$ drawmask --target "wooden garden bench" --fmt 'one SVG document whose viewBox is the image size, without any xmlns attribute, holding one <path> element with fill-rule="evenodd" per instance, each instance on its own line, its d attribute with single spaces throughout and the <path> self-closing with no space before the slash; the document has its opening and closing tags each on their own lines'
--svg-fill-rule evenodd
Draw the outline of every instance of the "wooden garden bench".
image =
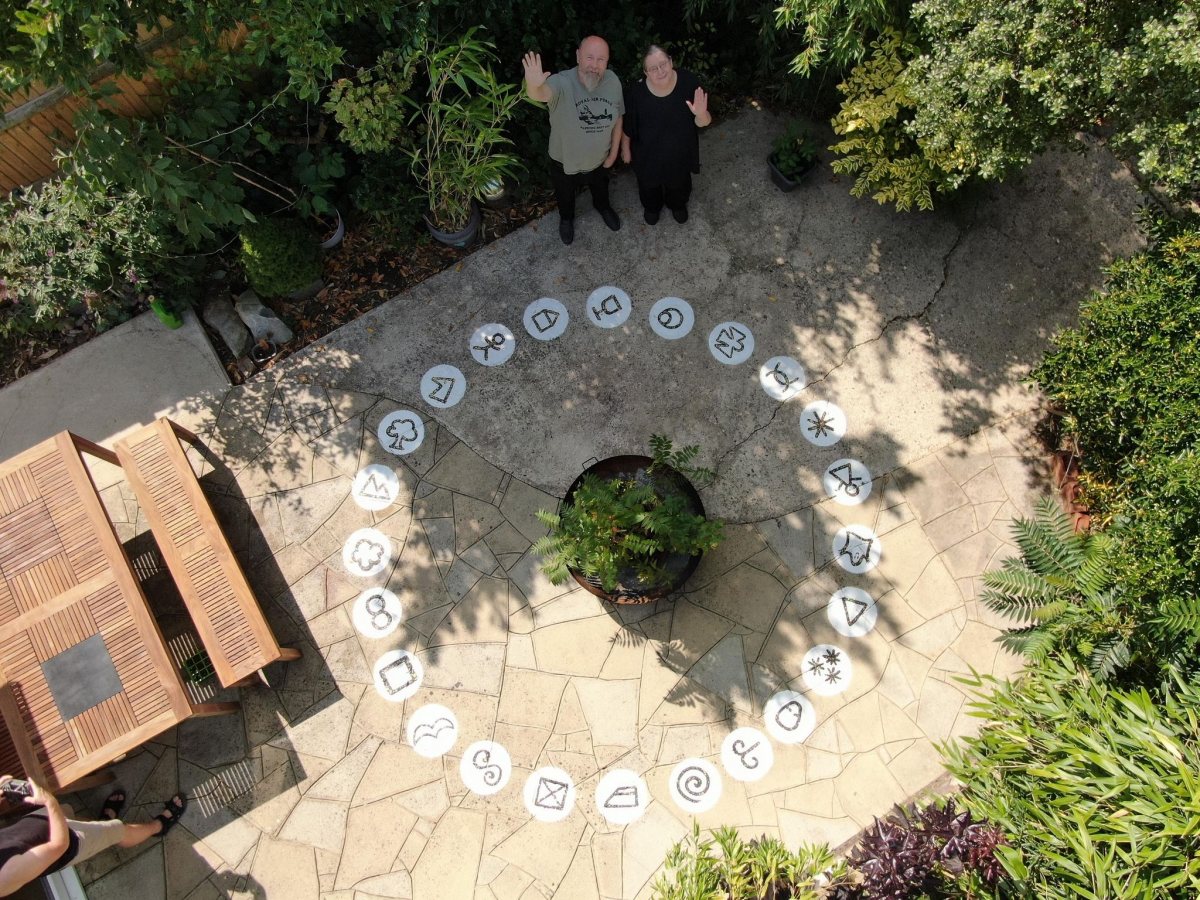
<svg viewBox="0 0 1200 900">
<path fill-rule="evenodd" d="M 300 651 L 279 646 L 180 444 L 181 439 L 197 445 L 197 437 L 165 417 L 118 441 L 115 448 L 121 465 L 143 510 L 222 686 L 230 687 L 254 678 L 261 668 L 276 661 L 298 659 Z"/>
</svg>

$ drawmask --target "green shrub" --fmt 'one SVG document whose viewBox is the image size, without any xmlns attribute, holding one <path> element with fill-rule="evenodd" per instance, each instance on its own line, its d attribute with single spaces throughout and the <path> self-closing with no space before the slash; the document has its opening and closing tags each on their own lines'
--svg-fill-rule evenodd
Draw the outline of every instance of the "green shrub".
<svg viewBox="0 0 1200 900">
<path fill-rule="evenodd" d="M 59 330 L 75 317 L 86 316 L 99 331 L 128 318 L 135 303 L 166 264 L 167 223 L 142 196 L 130 191 L 94 192 L 68 179 L 48 182 L 37 189 L 0 201 L 0 301 L 0 336 Z"/>
<path fill-rule="evenodd" d="M 1160 700 L 1144 689 L 1122 690 L 1100 682 L 1068 662 L 1050 658 L 1011 685 L 986 676 L 969 681 L 979 694 L 972 713 L 989 720 L 977 737 L 942 747 L 949 769 L 966 784 L 963 799 L 970 811 L 1002 827 L 1011 845 L 997 850 L 1003 866 L 1018 883 L 1019 895 L 1050 900 L 1073 897 L 1101 900 L 1170 900 L 1197 897 L 1200 882 L 1200 685 L 1180 682 Z"/>
<path fill-rule="evenodd" d="M 1106 679 L 1127 666 L 1131 658 L 1130 617 L 1112 577 L 1112 540 L 1108 534 L 1075 534 L 1072 522 L 1054 499 L 1044 498 L 1039 502 L 1034 520 L 1017 519 L 1012 527 L 1021 556 L 1007 558 L 1000 569 L 984 573 L 982 600 L 987 607 L 1023 623 L 1001 637 L 1001 643 L 1012 652 L 1024 654 L 1035 667 L 1053 653 L 1063 651 L 1087 666 L 1092 673 Z"/>
<path fill-rule="evenodd" d="M 771 159 L 782 174 L 793 180 L 808 170 L 817 160 L 819 149 L 817 142 L 810 132 L 802 123 L 794 121 L 789 123 L 783 134 L 776 138 L 772 145 Z"/>
<path fill-rule="evenodd" d="M 694 444 L 675 451 L 669 439 L 655 434 L 651 439 L 653 461 L 647 468 L 645 477 L 603 479 L 588 473 L 568 503 L 556 513 L 538 509 L 536 516 L 551 531 L 533 544 L 532 551 L 545 557 L 541 568 L 554 585 L 565 583 L 572 568 L 587 577 L 598 579 L 606 592 L 613 592 L 623 571 L 633 569 L 644 587 L 662 584 L 666 576 L 662 561 L 667 554 L 694 555 L 715 548 L 723 539 L 723 522 L 692 512 L 687 497 L 679 487 L 679 474 L 709 480 L 715 475 L 709 470 L 690 466 L 699 449 Z"/>
<path fill-rule="evenodd" d="M 266 219 L 242 228 L 240 259 L 250 286 L 262 297 L 283 296 L 304 287 L 322 275 L 317 241 L 311 232 L 297 219 Z"/>
<path fill-rule="evenodd" d="M 768 897 L 790 897 L 794 900 L 817 900 L 846 879 L 844 863 L 836 859 L 826 845 L 803 846 L 793 854 L 778 840 L 768 837 L 744 843 L 736 829 L 728 826 L 716 829 L 712 838 L 701 839 L 698 823 L 694 823 L 691 836 L 675 844 L 666 857 L 665 870 L 653 883 L 653 897 L 657 900 L 715 900 L 719 898 L 746 900 Z"/>
<path fill-rule="evenodd" d="M 832 122 L 834 130 L 842 139 L 830 148 L 840 157 L 832 162 L 832 168 L 836 173 L 856 176 L 850 192 L 855 196 L 871 195 L 879 204 L 894 203 L 897 210 L 933 209 L 933 191 L 950 190 L 954 165 L 947 155 L 930 153 L 910 134 L 908 126 L 917 105 L 907 80 L 910 63 L 919 53 L 914 37 L 889 28 L 872 45 L 872 56 L 856 66 L 846 80 L 837 86 L 844 100 Z"/>
<path fill-rule="evenodd" d="M 1149 250 L 1109 267 L 1107 291 L 1095 294 L 1082 306 L 1079 326 L 1062 333 L 1033 375 L 1050 399 L 1064 410 L 1063 427 L 1080 449 L 1084 497 L 1098 524 L 1114 524 L 1113 576 L 1130 603 L 1133 649 L 1148 675 L 1169 669 L 1196 669 L 1200 634 L 1200 467 L 1196 454 L 1200 444 L 1200 240 L 1200 232 L 1186 229 L 1164 238 Z"/>
</svg>

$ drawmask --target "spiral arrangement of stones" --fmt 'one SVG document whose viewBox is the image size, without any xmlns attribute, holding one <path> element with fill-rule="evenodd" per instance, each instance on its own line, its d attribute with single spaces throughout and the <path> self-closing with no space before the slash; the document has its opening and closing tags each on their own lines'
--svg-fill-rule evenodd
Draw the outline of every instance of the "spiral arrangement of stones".
<svg viewBox="0 0 1200 900">
<path fill-rule="evenodd" d="M 816 729 L 817 715 L 806 693 L 783 689 L 763 704 L 763 730 L 740 727 L 725 738 L 719 757 L 727 776 L 749 783 L 765 777 L 775 761 L 772 740 L 784 744 L 800 744 Z M 643 816 L 651 797 L 644 778 L 631 769 L 607 770 L 596 786 L 594 803 L 601 816 L 614 825 L 628 824 Z M 700 814 L 713 808 L 722 796 L 722 774 L 713 762 L 692 756 L 677 763 L 668 781 L 671 800 L 687 813 Z M 540 822 L 565 820 L 576 803 L 576 788 L 569 773 L 548 765 L 531 772 L 522 789 L 526 809 Z M 507 788 L 514 766 L 506 747 L 494 741 L 478 741 L 464 750 L 459 770 L 464 787 L 480 796 L 491 796 Z M 458 740 L 458 721 L 452 709 L 429 703 L 410 714 L 405 736 L 419 755 L 435 759 L 449 752 Z M 801 676 L 807 692 L 823 697 L 838 694 L 847 689 L 854 674 L 850 656 L 844 648 L 822 643 L 806 651 Z M 373 664 L 375 687 L 385 699 L 399 703 L 415 695 L 425 674 L 417 656 L 402 647 L 384 651 Z M 830 596 L 826 610 L 832 628 L 850 640 L 863 636 L 874 628 L 878 613 L 874 599 L 863 589 L 847 585 Z M 352 618 L 359 633 L 381 641 L 392 634 L 404 618 L 397 595 L 382 587 L 369 587 L 355 601 Z M 387 536 L 374 528 L 361 528 L 345 539 L 343 565 L 355 577 L 369 579 L 389 570 L 393 550 Z M 861 575 L 878 566 L 884 548 L 872 528 L 858 524 L 842 527 L 833 538 L 832 556 L 847 573 Z M 868 467 L 856 458 L 840 457 L 828 464 L 821 478 L 825 491 L 834 502 L 849 506 L 861 504 L 871 495 L 873 477 Z M 802 437 L 819 448 L 834 447 L 846 435 L 848 422 L 842 409 L 823 398 L 804 405 L 797 423 Z M 383 450 L 398 456 L 410 454 L 422 446 L 426 420 L 414 410 L 397 409 L 382 418 L 375 434 Z M 451 408 L 464 400 L 469 386 L 461 367 L 446 362 L 430 368 L 420 379 L 419 394 L 434 410 Z M 400 494 L 400 480 L 391 468 L 374 463 L 357 472 L 351 493 L 359 506 L 375 512 L 389 507 Z M 800 395 L 807 385 L 804 366 L 791 356 L 772 356 L 759 366 L 758 382 L 769 397 L 785 403 Z M 726 320 L 712 327 L 705 342 L 716 361 L 732 367 L 747 363 L 755 352 L 755 338 L 748 325 Z M 469 354 L 480 366 L 502 366 L 512 358 L 517 340 L 512 330 L 500 322 L 478 326 L 466 341 Z M 534 341 L 555 341 L 566 334 L 572 315 L 560 299 L 541 297 L 528 304 L 521 323 Z M 627 293 L 614 285 L 595 289 L 583 304 L 582 317 L 597 328 L 615 328 L 627 322 L 635 305 Z M 689 334 L 697 323 L 693 307 L 681 297 L 662 297 L 648 311 L 649 329 L 662 340 L 675 341 Z"/>
</svg>

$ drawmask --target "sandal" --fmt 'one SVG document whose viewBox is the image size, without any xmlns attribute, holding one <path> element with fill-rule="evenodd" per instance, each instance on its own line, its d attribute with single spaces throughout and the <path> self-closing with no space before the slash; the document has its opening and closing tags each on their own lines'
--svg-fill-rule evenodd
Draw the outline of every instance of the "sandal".
<svg viewBox="0 0 1200 900">
<path fill-rule="evenodd" d="M 158 836 L 163 836 L 177 823 L 187 807 L 187 798 L 181 794 L 174 794 L 166 803 L 162 812 L 154 818 L 162 824 Z"/>
<path fill-rule="evenodd" d="M 124 791 L 120 789 L 115 789 L 108 797 L 101 808 L 100 815 L 100 820 L 115 820 L 119 818 L 120 813 L 125 805 L 126 795 Z"/>
</svg>

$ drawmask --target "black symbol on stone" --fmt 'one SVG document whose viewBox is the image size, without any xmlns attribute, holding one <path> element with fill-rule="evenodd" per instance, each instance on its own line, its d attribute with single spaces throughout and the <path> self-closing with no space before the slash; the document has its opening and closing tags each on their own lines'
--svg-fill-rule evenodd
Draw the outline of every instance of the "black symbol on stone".
<svg viewBox="0 0 1200 900">
<path fill-rule="evenodd" d="M 386 500 L 390 501 L 393 498 L 391 492 L 386 482 L 382 480 L 373 472 L 371 472 L 359 491 L 360 497 L 367 499 Z"/>
<path fill-rule="evenodd" d="M 361 537 L 356 542 L 351 554 L 351 560 L 363 572 L 369 571 L 381 562 L 385 553 L 385 547 L 381 544 Z"/>
<path fill-rule="evenodd" d="M 697 766 L 688 766 L 679 773 L 676 782 L 676 787 L 681 797 L 690 803 L 699 803 L 711 788 L 711 781 L 708 772 Z"/>
<path fill-rule="evenodd" d="M 744 350 L 745 346 L 746 333 L 735 326 L 727 326 L 718 333 L 713 346 L 728 359 L 732 359 Z"/>
<path fill-rule="evenodd" d="M 488 354 L 493 350 L 498 350 L 506 343 L 506 337 L 502 332 L 497 332 L 491 335 L 483 335 L 482 339 L 484 343 L 481 345 L 473 345 L 471 349 L 481 351 L 485 362 L 488 358 Z"/>
<path fill-rule="evenodd" d="M 799 377 L 790 377 L 787 373 L 782 370 L 780 362 L 776 362 L 773 368 L 768 374 L 773 377 L 777 384 L 786 391 L 788 388 L 800 381 Z"/>
<path fill-rule="evenodd" d="M 839 489 L 851 497 L 858 497 L 861 491 L 861 485 L 865 483 L 865 479 L 854 473 L 852 463 L 843 463 L 842 465 L 829 469 L 828 473 L 836 480 Z"/>
<path fill-rule="evenodd" d="M 434 386 L 429 395 L 430 400 L 440 403 L 447 403 L 457 382 L 456 378 L 449 376 L 433 376 L 432 379 Z"/>
<path fill-rule="evenodd" d="M 532 322 L 539 333 L 544 333 L 552 329 L 558 323 L 561 314 L 553 309 L 543 308 L 536 311 L 531 317 Z"/>
<path fill-rule="evenodd" d="M 663 328 L 670 330 L 675 330 L 683 326 L 685 322 L 685 317 L 682 311 L 676 307 L 667 307 L 657 312 L 656 319 Z"/>
<path fill-rule="evenodd" d="M 761 761 L 756 757 L 749 756 L 753 750 L 760 746 L 760 742 L 756 741 L 749 747 L 745 747 L 743 740 L 737 739 L 732 742 L 731 748 L 732 752 L 740 758 L 743 766 L 749 770 L 757 769 Z"/>
<path fill-rule="evenodd" d="M 503 775 L 503 769 L 498 765 L 491 762 L 491 752 L 486 749 L 480 749 L 473 754 L 471 762 L 473 767 L 481 772 L 481 776 L 485 785 L 492 787 L 498 785 Z"/>
<path fill-rule="evenodd" d="M 417 675 L 411 660 L 407 655 L 397 659 L 380 669 L 379 676 L 382 683 L 389 695 L 396 695 L 417 682 Z"/>
<path fill-rule="evenodd" d="M 553 810 L 564 810 L 569 786 L 566 783 L 540 776 L 535 795 L 534 805 L 544 809 Z"/>
<path fill-rule="evenodd" d="M 857 599 L 844 596 L 841 599 L 846 620 L 848 625 L 852 626 L 856 624 L 869 608 L 870 604 L 864 601 Z M 850 612 L 853 605 L 854 611 Z"/>
<path fill-rule="evenodd" d="M 389 424 L 384 434 L 393 439 L 389 449 L 404 451 L 406 443 L 416 441 L 418 436 L 416 423 L 413 419 L 405 417 L 397 419 Z"/>
<path fill-rule="evenodd" d="M 851 566 L 857 567 L 863 565 L 869 561 L 873 548 L 874 538 L 860 535 L 852 531 L 846 531 L 844 543 L 837 555 L 847 557 Z"/>
<path fill-rule="evenodd" d="M 613 790 L 603 802 L 603 806 L 608 809 L 627 809 L 636 808 L 639 804 L 639 793 L 636 785 L 622 785 Z"/>
<path fill-rule="evenodd" d="M 619 314 L 622 310 L 622 303 L 619 297 L 615 294 L 610 294 L 600 302 L 599 306 L 593 306 L 591 310 L 597 321 L 601 320 L 602 315 L 609 316 Z"/>
<path fill-rule="evenodd" d="M 453 730 L 457 727 L 454 722 L 445 717 L 439 717 L 431 723 L 420 724 L 415 727 L 413 733 L 413 745 L 428 739 L 436 740 L 445 730 Z"/>
<path fill-rule="evenodd" d="M 370 617 L 370 624 L 376 631 L 385 631 L 390 627 L 395 617 L 386 609 L 386 598 L 381 594 L 372 594 L 367 597 L 364 605 L 367 613 Z M 382 624 L 380 618 L 383 618 Z"/>
<path fill-rule="evenodd" d="M 827 411 L 814 411 L 810 416 L 807 427 L 812 434 L 814 438 L 820 439 L 825 437 L 834 433 L 834 419 Z"/>
<path fill-rule="evenodd" d="M 781 705 L 775 714 L 775 721 L 781 728 L 787 731 L 794 731 L 799 728 L 803 717 L 803 707 L 798 700 L 793 699 Z"/>
<path fill-rule="evenodd" d="M 823 677 L 828 684 L 838 684 L 842 678 L 842 672 L 840 668 L 841 656 L 837 650 L 831 648 L 825 651 L 819 656 L 808 662 L 809 671 L 815 676 Z"/>
</svg>

